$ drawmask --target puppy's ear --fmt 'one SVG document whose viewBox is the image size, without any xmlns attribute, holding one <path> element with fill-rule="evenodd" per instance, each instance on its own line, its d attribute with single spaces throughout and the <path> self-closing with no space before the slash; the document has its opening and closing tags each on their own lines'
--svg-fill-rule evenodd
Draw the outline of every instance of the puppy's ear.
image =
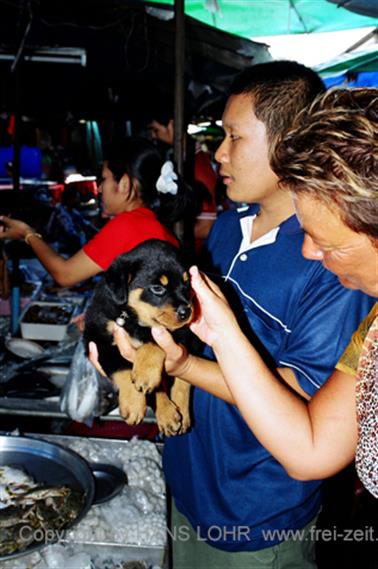
<svg viewBox="0 0 378 569">
<path fill-rule="evenodd" d="M 112 263 L 104 275 L 104 283 L 110 294 L 112 299 L 118 304 L 125 304 L 128 299 L 128 289 L 133 277 L 132 264 L 123 258 L 125 255 L 121 255 Z"/>
</svg>

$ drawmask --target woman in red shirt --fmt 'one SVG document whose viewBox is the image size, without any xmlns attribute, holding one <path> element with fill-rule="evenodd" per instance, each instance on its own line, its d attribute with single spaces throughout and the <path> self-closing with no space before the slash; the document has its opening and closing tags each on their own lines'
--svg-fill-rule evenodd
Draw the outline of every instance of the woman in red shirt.
<svg viewBox="0 0 378 569">
<path fill-rule="evenodd" d="M 71 286 L 105 270 L 117 256 L 128 251 L 145 240 L 155 238 L 166 240 L 178 246 L 177 238 L 169 228 L 190 207 L 191 189 L 179 180 L 171 162 L 163 162 L 160 154 L 150 141 L 140 138 L 127 138 L 112 147 L 109 152 L 108 159 L 103 166 L 100 190 L 104 210 L 111 218 L 93 239 L 86 243 L 81 250 L 67 259 L 56 253 L 32 227 L 22 221 L 3 216 L 0 218 L 3 224 L 0 230 L 0 239 L 24 239 L 47 270 L 60 286 Z"/>
</svg>

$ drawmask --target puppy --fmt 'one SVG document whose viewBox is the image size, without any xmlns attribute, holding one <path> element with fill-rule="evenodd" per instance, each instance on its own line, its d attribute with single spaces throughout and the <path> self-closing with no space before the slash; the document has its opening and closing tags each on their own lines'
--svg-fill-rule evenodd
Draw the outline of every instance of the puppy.
<svg viewBox="0 0 378 569">
<path fill-rule="evenodd" d="M 142 243 L 129 252 L 118 257 L 105 273 L 103 278 L 96 286 L 85 316 L 84 343 L 88 352 L 88 342 L 93 341 L 97 344 L 99 362 L 107 376 L 114 382 L 118 389 L 120 415 L 131 425 L 140 423 L 144 418 L 146 410 L 146 394 L 155 391 L 156 415 L 159 430 L 166 435 L 182 434 L 190 427 L 189 403 L 190 385 L 175 377 L 169 397 L 162 381 L 164 367 L 165 353 L 154 341 L 151 334 L 151 326 L 162 325 L 172 333 L 176 341 L 182 342 L 189 331 L 188 327 L 193 315 L 192 295 L 189 276 L 178 249 L 169 243 L 156 239 L 152 239 Z M 136 356 L 133 364 L 123 358 L 113 341 L 112 330 L 114 322 L 123 327 L 127 333 L 131 343 L 136 350 Z"/>
</svg>

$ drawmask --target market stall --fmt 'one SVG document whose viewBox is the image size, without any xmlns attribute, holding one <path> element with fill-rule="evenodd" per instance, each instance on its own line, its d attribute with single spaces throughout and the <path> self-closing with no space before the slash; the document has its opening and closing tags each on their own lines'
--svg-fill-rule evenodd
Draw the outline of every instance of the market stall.
<svg viewBox="0 0 378 569">
<path fill-rule="evenodd" d="M 61 408 L 62 389 L 75 365 L 75 351 L 82 335 L 73 320 L 84 310 L 89 294 L 88 290 L 55 289 L 48 277 L 37 283 L 30 280 L 23 290 L 30 296 L 22 296 L 23 308 L 16 334 L 9 334 L 10 315 L 0 316 L 3 343 L 1 355 L 0 392 L 0 483 L 1 490 L 0 526 L 2 533 L 0 552 L 1 569 L 28 567 L 62 566 L 107 568 L 128 567 L 127 563 L 140 563 L 131 567 L 165 567 L 167 551 L 166 491 L 161 466 L 162 443 L 158 439 L 154 413 L 149 409 L 143 425 L 130 429 L 119 415 L 116 398 L 108 399 L 102 415 L 87 424 L 76 423 Z M 54 511 L 42 518 L 41 527 L 33 520 L 47 509 L 49 494 L 30 502 L 36 491 L 34 484 L 44 491 L 60 484 L 75 488 L 75 455 L 65 457 L 59 446 L 70 449 L 90 464 L 90 472 L 79 473 L 80 486 L 86 497 L 86 507 L 66 526 L 60 528 L 49 523 L 57 517 Z M 16 500 L 11 485 L 19 480 L 20 474 L 34 479 L 24 499 L 19 493 Z M 34 432 L 42 424 L 46 425 L 42 432 Z M 22 430 L 11 431 L 16 423 Z M 11 514 L 12 526 L 7 521 Z"/>
</svg>

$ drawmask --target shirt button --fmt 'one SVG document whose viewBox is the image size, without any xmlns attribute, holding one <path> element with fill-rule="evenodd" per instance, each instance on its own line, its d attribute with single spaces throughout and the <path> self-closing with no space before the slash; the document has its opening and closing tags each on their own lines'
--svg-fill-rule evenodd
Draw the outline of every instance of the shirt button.
<svg viewBox="0 0 378 569">
<path fill-rule="evenodd" d="M 246 254 L 242 254 L 240 257 L 240 260 L 244 262 L 245 261 L 247 260 L 247 256 Z"/>
</svg>

